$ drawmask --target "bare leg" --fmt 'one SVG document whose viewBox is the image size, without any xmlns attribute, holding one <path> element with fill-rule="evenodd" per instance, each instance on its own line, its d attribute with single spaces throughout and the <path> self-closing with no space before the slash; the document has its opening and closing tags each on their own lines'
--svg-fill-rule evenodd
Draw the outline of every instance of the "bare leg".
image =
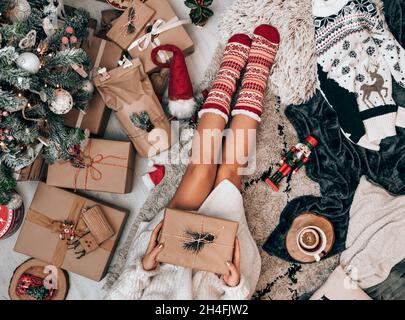
<svg viewBox="0 0 405 320">
<path fill-rule="evenodd" d="M 244 169 L 247 165 L 253 147 L 255 147 L 256 131 L 262 112 L 264 96 L 271 67 L 273 64 L 278 49 L 279 37 L 278 31 L 273 27 L 269 25 L 261 25 L 256 28 L 254 32 L 251 47 L 239 97 L 232 113 L 234 117 L 230 125 L 230 130 L 224 145 L 223 160 L 219 168 L 215 184 L 216 185 L 226 179 L 230 181 L 240 190 L 241 185 L 241 180 Z"/>
<path fill-rule="evenodd" d="M 218 170 L 215 183 L 215 187 L 221 182 L 226 179 L 233 183 L 236 187 L 240 189 L 242 176 L 240 172 L 248 163 L 249 156 L 252 151 L 252 147 L 255 147 L 256 130 L 258 126 L 258 122 L 250 117 L 243 115 L 236 115 L 232 120 L 227 137 L 224 144 L 222 162 Z"/>
<path fill-rule="evenodd" d="M 220 67 L 210 92 L 203 106 L 199 113 L 200 121 L 193 141 L 192 154 L 189 165 L 177 191 L 169 205 L 170 208 L 175 208 L 187 210 L 197 210 L 212 190 L 217 172 L 217 163 L 219 162 L 223 133 L 230 111 L 230 107 L 232 96 L 236 89 L 236 84 L 246 63 L 249 55 L 251 40 L 246 34 L 238 34 L 231 37 L 226 45 Z"/>
<path fill-rule="evenodd" d="M 188 166 L 180 184 L 175 194 L 168 207 L 185 210 L 197 210 L 212 190 L 217 172 L 217 165 L 221 149 L 223 131 L 226 124 L 224 118 L 214 113 L 207 113 L 202 115 L 193 141 L 191 158 Z"/>
</svg>

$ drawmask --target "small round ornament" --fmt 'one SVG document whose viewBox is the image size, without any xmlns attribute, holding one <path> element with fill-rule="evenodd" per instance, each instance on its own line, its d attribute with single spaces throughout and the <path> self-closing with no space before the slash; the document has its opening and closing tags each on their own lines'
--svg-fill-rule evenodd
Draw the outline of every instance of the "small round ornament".
<svg viewBox="0 0 405 320">
<path fill-rule="evenodd" d="M 31 7 L 27 0 L 15 0 L 14 3 L 13 7 L 7 13 L 9 18 L 13 23 L 20 22 L 27 20 L 31 13 Z"/>
<path fill-rule="evenodd" d="M 75 44 L 79 41 L 78 40 L 76 36 L 71 36 L 70 38 L 70 42 L 71 44 Z"/>
<path fill-rule="evenodd" d="M 8 238 L 14 234 L 20 227 L 23 220 L 24 214 L 24 208 L 22 198 L 16 193 L 12 195 L 12 199 L 9 204 L 4 205 L 0 205 L 0 240 Z"/>
<path fill-rule="evenodd" d="M 61 39 L 62 44 L 66 44 L 65 45 L 69 43 L 69 38 L 65 36 L 64 35 Z"/>
<path fill-rule="evenodd" d="M 89 80 L 85 80 L 83 83 L 82 88 L 82 90 L 88 93 L 93 93 L 95 88 L 94 87 L 93 83 Z"/>
<path fill-rule="evenodd" d="M 67 27 L 66 27 L 65 31 L 67 32 L 65 33 L 72 34 L 74 33 L 74 31 L 73 27 L 69 26 Z"/>
<path fill-rule="evenodd" d="M 61 269 L 49 264 L 36 259 L 29 259 L 16 268 L 10 281 L 9 290 L 9 295 L 11 300 L 29 300 L 33 301 L 52 300 L 64 300 L 68 294 L 69 288 L 69 278 L 68 273 Z"/>
<path fill-rule="evenodd" d="M 29 52 L 25 52 L 21 54 L 20 54 L 16 61 L 16 63 L 19 68 L 32 74 L 36 74 L 39 71 L 40 67 L 40 61 L 38 57 L 33 53 Z"/>
<path fill-rule="evenodd" d="M 70 93 L 67 91 L 63 89 L 56 89 L 54 92 L 53 99 L 50 104 L 49 107 L 54 114 L 59 114 L 59 115 L 68 113 L 71 110 L 73 106 L 73 99 Z"/>
</svg>

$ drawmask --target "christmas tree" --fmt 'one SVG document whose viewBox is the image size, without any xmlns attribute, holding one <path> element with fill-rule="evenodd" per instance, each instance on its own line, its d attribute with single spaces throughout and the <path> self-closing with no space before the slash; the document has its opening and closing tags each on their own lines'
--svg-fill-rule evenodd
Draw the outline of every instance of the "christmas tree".
<svg viewBox="0 0 405 320">
<path fill-rule="evenodd" d="M 65 14 L 62 6 L 55 0 L 0 0 L 0 203 L 5 204 L 10 200 L 11 191 L 15 186 L 12 172 L 30 165 L 41 152 L 47 163 L 52 163 L 59 159 L 69 160 L 72 156 L 71 152 L 85 137 L 83 130 L 64 127 L 61 115 L 68 112 L 72 107 L 84 110 L 92 94 L 88 78 L 90 62 L 88 56 L 80 47 L 81 43 L 86 40 L 88 33 L 87 27 L 89 19 L 88 13 L 82 9 L 77 9 L 70 15 Z"/>
</svg>

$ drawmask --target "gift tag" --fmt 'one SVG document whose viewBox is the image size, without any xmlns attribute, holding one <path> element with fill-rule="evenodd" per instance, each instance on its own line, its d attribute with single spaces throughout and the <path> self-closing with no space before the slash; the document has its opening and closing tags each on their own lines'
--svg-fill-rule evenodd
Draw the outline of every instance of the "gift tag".
<svg viewBox="0 0 405 320">
<path fill-rule="evenodd" d="M 78 73 L 81 77 L 86 78 L 88 77 L 88 74 L 87 73 L 82 66 L 77 65 L 77 64 L 74 63 L 71 65 L 74 71 Z"/>
<path fill-rule="evenodd" d="M 101 82 L 107 81 L 111 77 L 109 73 L 108 73 L 106 68 L 102 68 L 98 70 L 98 75 L 99 73 L 100 78 L 99 78 Z"/>
</svg>

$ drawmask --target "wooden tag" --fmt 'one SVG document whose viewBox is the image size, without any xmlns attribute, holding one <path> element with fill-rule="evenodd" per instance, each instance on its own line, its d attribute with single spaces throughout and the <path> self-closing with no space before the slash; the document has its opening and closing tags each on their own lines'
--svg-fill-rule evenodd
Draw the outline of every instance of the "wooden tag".
<svg viewBox="0 0 405 320">
<path fill-rule="evenodd" d="M 100 207 L 99 206 L 95 206 L 82 214 L 82 218 L 89 230 L 91 234 L 94 238 L 97 244 L 100 244 L 114 235 L 114 232 L 111 226 L 106 219 Z"/>
</svg>

